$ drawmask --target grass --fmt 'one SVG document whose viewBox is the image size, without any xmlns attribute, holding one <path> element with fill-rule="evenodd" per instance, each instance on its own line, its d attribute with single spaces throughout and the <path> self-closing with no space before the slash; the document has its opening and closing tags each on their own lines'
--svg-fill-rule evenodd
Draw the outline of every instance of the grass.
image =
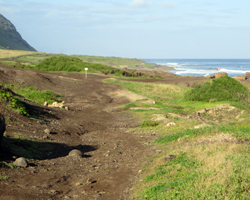
<svg viewBox="0 0 250 200">
<path fill-rule="evenodd" d="M 140 125 L 140 127 L 144 128 L 147 127 L 153 127 L 159 125 L 159 122 L 151 121 L 145 120 L 147 121 L 143 121 Z"/>
<path fill-rule="evenodd" d="M 0 100 L 5 103 L 10 103 L 10 107 L 19 113 L 24 115 L 29 116 L 29 114 L 24 105 L 19 99 L 15 97 L 9 92 L 3 91 L 5 90 L 0 90 Z"/>
<path fill-rule="evenodd" d="M 143 197 L 145 199 L 196 199 L 249 199 L 248 189 L 250 180 L 248 167 L 250 166 L 249 156 L 250 148 L 246 145 L 239 146 L 226 143 L 218 143 L 216 144 L 199 145 L 191 148 L 187 147 L 180 148 L 176 150 L 171 151 L 171 154 L 177 155 L 174 159 L 165 161 L 162 155 L 155 159 L 158 161 L 150 165 L 150 175 L 146 175 L 142 182 L 140 182 L 140 193 L 137 198 Z"/>
<path fill-rule="evenodd" d="M 250 140 L 250 131 L 249 104 L 246 100 L 248 95 L 242 96 L 238 93 L 234 97 L 227 99 L 214 99 L 206 101 L 194 101 L 194 99 L 188 99 L 186 95 L 196 92 L 194 89 L 165 84 L 156 84 L 140 83 L 109 79 L 103 82 L 121 85 L 128 90 L 146 97 L 146 98 L 155 100 L 156 104 L 148 105 L 136 101 L 126 105 L 123 107 L 156 107 L 161 109 L 148 111 L 149 110 L 125 111 L 132 113 L 138 118 L 144 119 L 142 123 L 135 131 L 141 133 L 156 132 L 160 137 L 150 144 L 159 149 L 164 153 L 154 155 L 150 158 L 148 164 L 143 167 L 143 172 L 134 187 L 134 191 L 133 198 L 138 199 L 163 200 L 172 199 L 250 199 L 249 190 L 250 192 L 250 162 L 249 158 L 250 148 L 247 144 L 241 144 L 221 142 L 211 143 L 207 139 L 204 144 L 194 143 L 201 137 L 207 137 L 222 133 L 228 133 L 240 139 Z M 205 108 L 215 108 L 220 105 L 228 104 L 236 107 L 233 111 L 221 110 L 216 111 L 215 117 L 213 114 L 205 114 L 202 118 L 206 119 L 212 123 L 202 128 L 194 129 L 194 125 L 201 124 L 201 122 L 186 118 L 181 116 L 194 115 L 194 112 Z M 151 126 L 153 114 L 158 114 L 165 115 L 167 119 L 175 122 L 176 126 L 167 127 L 161 122 L 155 127 Z M 230 91 L 242 91 L 238 88 L 243 88 L 243 94 L 249 93 L 240 85 L 236 84 L 236 89 L 231 85 Z M 176 155 L 175 159 L 165 161 L 165 157 L 170 154 Z M 240 119 L 235 118 L 243 109 L 245 112 Z M 177 117 L 172 117 L 167 113 L 175 113 Z M 178 140 L 183 137 L 187 140 Z M 229 88 L 222 87 L 224 91 Z M 216 123 L 219 125 L 210 125 Z"/>
<path fill-rule="evenodd" d="M 1 176 L 0 174 L 0 180 L 8 180 L 10 178 L 7 176 Z"/>
<path fill-rule="evenodd" d="M 0 161 L 0 168 L 9 168 L 14 169 L 18 169 L 21 167 L 18 167 L 12 164 L 8 163 L 4 161 Z"/>
<path fill-rule="evenodd" d="M 40 91 L 34 87 L 28 87 L 20 89 L 16 92 L 19 94 L 30 100 L 39 104 L 43 104 L 46 100 L 49 104 L 51 104 L 55 101 L 59 102 L 62 101 L 62 95 L 56 94 L 53 92 L 48 90 L 44 92 Z"/>
<path fill-rule="evenodd" d="M 28 55 L 33 55 L 38 54 L 38 52 L 30 51 L 14 50 L 12 50 L 0 49 L 0 59 L 5 58 L 10 58 L 19 56 Z"/>
</svg>

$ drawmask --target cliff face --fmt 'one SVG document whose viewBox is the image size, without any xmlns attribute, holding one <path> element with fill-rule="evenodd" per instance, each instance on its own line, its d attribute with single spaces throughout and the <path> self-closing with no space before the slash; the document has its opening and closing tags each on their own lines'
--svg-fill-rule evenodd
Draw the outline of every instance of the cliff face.
<svg viewBox="0 0 250 200">
<path fill-rule="evenodd" d="M 21 37 L 21 36 L 17 31 L 14 25 L 7 19 L 2 15 L 0 13 L 0 48 L 2 49 L 6 49 L 8 48 L 12 50 L 20 50 L 33 51 L 37 51 L 32 47 Z"/>
</svg>

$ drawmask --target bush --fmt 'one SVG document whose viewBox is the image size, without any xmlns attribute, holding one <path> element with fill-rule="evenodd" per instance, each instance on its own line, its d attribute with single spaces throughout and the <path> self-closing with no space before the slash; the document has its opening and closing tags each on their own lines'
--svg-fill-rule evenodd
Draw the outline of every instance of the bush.
<svg viewBox="0 0 250 200">
<path fill-rule="evenodd" d="M 20 114 L 24 115 L 29 116 L 29 114 L 24 105 L 18 98 L 14 97 L 11 93 L 7 92 L 3 91 L 5 90 L 0 90 L 0 96 L 1 100 L 5 102 L 9 102 L 11 103 L 11 107 L 19 112 Z"/>
<path fill-rule="evenodd" d="M 151 127 L 159 125 L 159 124 L 160 123 L 151 121 L 145 120 L 147 121 L 143 121 L 140 125 L 142 128 L 147 127 Z"/>
<path fill-rule="evenodd" d="M 212 83 L 207 82 L 202 85 L 197 85 L 190 91 L 185 94 L 185 99 L 191 101 L 203 101 L 207 102 L 220 101 L 234 101 L 245 100 L 249 95 L 249 90 L 238 81 L 230 77 L 226 76 L 213 80 Z"/>
</svg>

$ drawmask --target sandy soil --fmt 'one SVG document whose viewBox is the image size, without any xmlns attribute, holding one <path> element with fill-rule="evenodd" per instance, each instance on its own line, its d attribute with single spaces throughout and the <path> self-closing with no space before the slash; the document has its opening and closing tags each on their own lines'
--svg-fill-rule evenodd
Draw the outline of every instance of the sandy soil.
<svg viewBox="0 0 250 200">
<path fill-rule="evenodd" d="M 0 111 L 7 118 L 6 137 L 2 143 L 12 139 L 18 133 L 23 135 L 36 144 L 49 145 L 53 145 L 53 150 L 41 150 L 41 156 L 33 155 L 36 159 L 29 160 L 28 168 L 18 169 L 0 168 L 0 175 L 11 177 L 7 180 L 0 180 L 0 199 L 8 200 L 13 199 L 25 200 L 44 199 L 84 199 L 88 200 L 95 199 L 116 200 L 131 199 L 130 190 L 139 173 L 138 172 L 145 163 L 146 158 L 158 151 L 147 144 L 157 136 L 151 135 L 142 135 L 127 130 L 139 126 L 140 121 L 129 114 L 121 112 L 115 107 L 135 100 L 144 98 L 125 91 L 118 85 L 102 83 L 107 76 L 89 74 L 86 80 L 84 74 L 74 73 L 47 73 L 6 67 L 0 64 L 0 82 L 14 84 L 18 82 L 25 86 L 34 86 L 42 90 L 51 90 L 64 96 L 64 100 L 69 110 L 50 108 L 32 103 L 27 100 L 22 99 L 30 104 L 29 108 L 37 112 L 36 120 L 21 116 L 0 105 Z M 186 86 L 191 86 L 203 80 L 202 76 L 195 79 L 170 77 L 169 79 L 159 80 L 147 79 L 133 80 L 132 81 L 169 83 Z M 16 157 L 23 156 L 7 148 L 2 148 L 1 160 L 12 163 Z M 67 154 L 73 149 L 77 149 L 84 153 L 84 157 L 72 157 Z M 49 129 L 52 133 L 45 141 L 43 138 L 45 129 Z"/>
</svg>

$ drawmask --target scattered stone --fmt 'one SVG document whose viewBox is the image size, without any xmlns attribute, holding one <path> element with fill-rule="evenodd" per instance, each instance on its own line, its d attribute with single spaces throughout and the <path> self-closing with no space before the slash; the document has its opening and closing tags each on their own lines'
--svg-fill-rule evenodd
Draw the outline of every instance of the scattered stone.
<svg viewBox="0 0 250 200">
<path fill-rule="evenodd" d="M 48 106 L 48 102 L 46 100 L 43 105 L 46 106 Z"/>
<path fill-rule="evenodd" d="M 50 134 L 50 130 L 49 129 L 45 129 L 44 131 L 46 134 Z"/>
<path fill-rule="evenodd" d="M 60 102 L 62 103 L 54 102 L 52 104 L 48 104 L 48 107 L 59 108 L 64 108 L 64 101 Z"/>
<path fill-rule="evenodd" d="M 204 77 L 207 79 L 214 79 L 215 77 L 215 75 L 205 75 Z"/>
<path fill-rule="evenodd" d="M 245 75 L 245 76 L 248 80 L 250 77 L 250 72 L 246 72 Z"/>
<path fill-rule="evenodd" d="M 98 181 L 88 178 L 87 180 L 87 184 L 92 184 L 97 182 Z"/>
<path fill-rule="evenodd" d="M 83 183 L 82 182 L 78 182 L 74 185 L 77 187 L 83 185 Z"/>
<path fill-rule="evenodd" d="M 183 140 L 184 140 L 190 136 L 188 135 L 185 136 L 180 138 L 179 137 L 177 141 L 179 142 Z"/>
<path fill-rule="evenodd" d="M 200 124 L 195 126 L 194 125 L 194 129 L 197 129 L 202 128 L 206 126 L 210 126 L 206 124 Z M 180 138 L 179 137 L 179 139 L 180 139 Z"/>
<path fill-rule="evenodd" d="M 218 72 L 220 73 L 216 73 L 214 74 L 215 78 L 219 78 L 223 76 L 227 76 L 229 75 L 225 72 Z"/>
<path fill-rule="evenodd" d="M 143 172 L 143 170 L 139 170 L 138 172 L 139 174 Z"/>
<path fill-rule="evenodd" d="M 47 135 L 45 135 L 41 138 L 44 140 L 51 140 L 51 138 Z"/>
<path fill-rule="evenodd" d="M 77 157 L 82 157 L 83 155 L 81 151 L 77 149 L 74 149 L 70 151 L 68 155 L 70 156 Z"/>
<path fill-rule="evenodd" d="M 64 195 L 63 200 L 67 200 L 72 198 L 69 196 L 65 196 Z"/>
<path fill-rule="evenodd" d="M 177 157 L 174 155 L 169 155 L 165 157 L 165 161 L 174 159 L 175 158 Z"/>
<path fill-rule="evenodd" d="M 175 126 L 177 124 L 173 122 L 169 122 L 166 126 L 168 127 L 171 126 Z"/>
<path fill-rule="evenodd" d="M 247 79 L 245 75 L 240 75 L 238 76 L 234 76 L 234 79 L 239 80 L 246 80 Z"/>
<path fill-rule="evenodd" d="M 153 104 L 157 103 L 153 100 L 142 100 L 144 101 L 140 101 L 140 103 L 147 104 Z"/>
<path fill-rule="evenodd" d="M 20 167 L 24 167 L 24 168 L 28 166 L 28 162 L 27 161 L 24 157 L 19 157 L 21 158 L 17 158 L 13 163 L 13 165 Z"/>
<path fill-rule="evenodd" d="M 54 195 L 62 193 L 61 192 L 53 189 L 49 191 L 49 194 Z"/>
</svg>

